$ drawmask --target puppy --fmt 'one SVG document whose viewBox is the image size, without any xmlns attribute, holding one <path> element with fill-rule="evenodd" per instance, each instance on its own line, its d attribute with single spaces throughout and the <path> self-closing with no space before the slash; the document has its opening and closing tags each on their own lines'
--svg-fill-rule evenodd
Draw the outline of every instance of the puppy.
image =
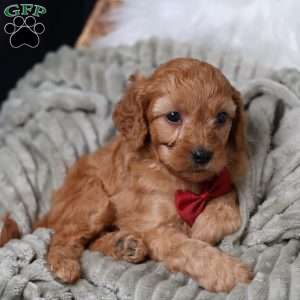
<svg viewBox="0 0 300 300">
<path fill-rule="evenodd" d="M 55 229 L 50 245 L 47 259 L 51 269 L 61 281 L 68 283 L 76 281 L 80 276 L 80 258 L 85 247 L 131 262 L 140 262 L 149 257 L 154 260 L 163 262 L 169 270 L 183 272 L 195 279 L 205 289 L 218 292 L 229 292 L 238 282 L 247 283 L 253 278 L 250 269 L 235 258 L 223 253 L 213 246 L 225 236 L 237 230 L 240 225 L 239 207 L 234 186 L 247 170 L 247 152 L 245 136 L 245 118 L 240 94 L 235 90 L 221 72 L 209 64 L 188 58 L 178 58 L 160 66 L 148 79 L 135 74 L 124 96 L 117 105 L 113 115 L 115 125 L 119 132 L 111 142 L 96 152 L 82 157 L 70 170 L 62 187 L 54 195 L 50 212 L 34 226 Z"/>
</svg>

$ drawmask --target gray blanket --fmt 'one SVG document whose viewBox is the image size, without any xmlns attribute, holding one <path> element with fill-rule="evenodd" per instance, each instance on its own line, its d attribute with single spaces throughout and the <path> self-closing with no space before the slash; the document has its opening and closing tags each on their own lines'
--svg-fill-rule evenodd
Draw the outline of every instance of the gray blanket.
<svg viewBox="0 0 300 300">
<path fill-rule="evenodd" d="M 17 85 L 11 93 L 0 114 L 0 205 L 2 211 L 9 211 L 23 233 L 22 240 L 13 240 L 0 249 L 0 299 L 119 299 L 152 300 L 251 299 L 283 299 L 300 300 L 300 294 L 300 114 L 300 74 L 295 70 L 284 70 L 277 72 L 247 63 L 226 53 L 165 41 L 150 40 L 133 46 L 99 50 L 77 50 L 63 48 L 56 53 L 48 55 L 43 63 L 34 67 Z M 125 262 L 117 262 L 99 253 L 85 251 L 82 260 L 82 278 L 75 285 L 64 285 L 56 281 L 48 269 L 44 259 L 52 232 L 47 229 L 39 229 L 31 234 L 31 224 L 48 210 L 53 189 L 61 185 L 66 171 L 81 154 L 94 151 L 115 132 L 110 118 L 113 105 L 118 101 L 125 86 L 128 75 L 137 70 L 148 73 L 159 64 L 175 56 L 191 56 L 209 61 L 222 69 L 243 93 L 249 117 L 248 137 L 251 157 L 250 172 L 238 189 L 242 219 L 241 230 L 225 238 L 219 248 L 236 256 L 253 266 L 256 276 L 249 285 L 238 285 L 229 295 L 211 293 L 204 290 L 194 281 L 180 273 L 170 274 L 162 264 L 151 261 L 136 265 Z"/>
</svg>

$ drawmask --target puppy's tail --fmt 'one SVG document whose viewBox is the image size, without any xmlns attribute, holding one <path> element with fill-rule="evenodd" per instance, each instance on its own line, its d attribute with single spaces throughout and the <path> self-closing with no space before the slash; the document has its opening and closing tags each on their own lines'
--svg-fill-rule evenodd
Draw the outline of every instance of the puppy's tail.
<svg viewBox="0 0 300 300">
<path fill-rule="evenodd" d="M 9 214 L 6 214 L 3 219 L 3 225 L 1 229 L 0 227 L 0 248 L 10 240 L 13 239 L 20 238 L 21 235 L 17 224 L 14 220 L 10 218 Z"/>
</svg>

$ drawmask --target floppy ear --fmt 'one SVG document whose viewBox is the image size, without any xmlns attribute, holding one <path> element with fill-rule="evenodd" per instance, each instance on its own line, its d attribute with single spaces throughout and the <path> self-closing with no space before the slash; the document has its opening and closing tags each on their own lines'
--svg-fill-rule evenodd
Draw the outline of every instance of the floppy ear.
<svg viewBox="0 0 300 300">
<path fill-rule="evenodd" d="M 230 170 L 234 181 L 238 180 L 241 176 L 245 175 L 248 165 L 248 151 L 246 133 L 246 114 L 245 114 L 243 101 L 239 92 L 233 88 L 233 100 L 236 105 L 236 114 L 232 126 L 230 134 L 229 140 L 231 144 L 231 165 Z"/>
<path fill-rule="evenodd" d="M 148 126 L 146 120 L 145 114 L 146 104 L 146 100 L 143 96 L 144 87 L 145 83 L 145 79 L 141 75 L 135 74 L 129 77 L 129 79 L 131 82 L 120 102 L 117 104 L 113 114 L 113 120 L 116 127 L 119 131 L 126 139 L 126 140 L 134 150 L 140 149 L 144 144 L 146 137 L 148 133 Z"/>
</svg>

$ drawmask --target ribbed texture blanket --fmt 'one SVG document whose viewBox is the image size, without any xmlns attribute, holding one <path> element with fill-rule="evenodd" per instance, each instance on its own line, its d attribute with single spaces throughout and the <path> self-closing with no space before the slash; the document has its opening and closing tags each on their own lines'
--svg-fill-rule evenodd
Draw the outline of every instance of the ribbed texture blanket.
<svg viewBox="0 0 300 300">
<path fill-rule="evenodd" d="M 300 73 L 295 70 L 283 70 L 277 73 L 263 69 L 217 49 L 207 49 L 165 40 L 147 40 L 130 47 L 109 48 L 100 50 L 76 50 L 64 47 L 57 52 L 48 55 L 43 63 L 35 66 L 17 85 L 12 91 L 0 114 L 0 207 L 3 212 L 8 211 L 21 229 L 23 236 L 21 240 L 12 240 L 0 249 L 0 298 L 5 300 L 12 299 L 60 299 L 151 300 L 254 299 L 283 299 L 300 300 L 300 141 Z M 44 259 L 52 232 L 47 229 L 39 229 L 31 234 L 31 224 L 49 209 L 52 191 L 61 185 L 67 170 L 81 154 L 94 151 L 106 141 L 115 131 L 111 119 L 112 108 L 119 99 L 126 85 L 128 76 L 137 70 L 147 74 L 161 63 L 178 56 L 190 56 L 208 61 L 221 69 L 243 94 L 249 118 L 248 136 L 251 159 L 249 173 L 238 188 L 242 221 L 240 230 L 222 241 L 220 248 L 239 257 L 253 267 L 256 275 L 250 285 L 239 285 L 229 294 L 216 294 L 203 290 L 196 282 L 181 273 L 169 273 L 162 264 L 151 261 L 136 265 L 121 261 L 117 262 L 99 253 L 85 251 L 82 260 L 82 278 L 75 285 L 63 285 L 54 279 Z"/>
</svg>

